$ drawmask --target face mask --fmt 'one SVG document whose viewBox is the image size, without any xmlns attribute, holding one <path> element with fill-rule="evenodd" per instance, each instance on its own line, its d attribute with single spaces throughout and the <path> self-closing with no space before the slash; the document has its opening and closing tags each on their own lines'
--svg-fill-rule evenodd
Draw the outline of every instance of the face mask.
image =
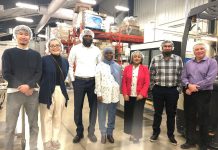
<svg viewBox="0 0 218 150">
<path fill-rule="evenodd" d="M 163 56 L 166 57 L 170 57 L 172 53 L 172 51 L 168 51 L 166 52 L 162 52 Z"/>
<path fill-rule="evenodd" d="M 83 37 L 83 42 L 82 42 L 85 47 L 90 47 L 93 41 L 93 39 L 88 40 L 84 38 Z"/>
</svg>

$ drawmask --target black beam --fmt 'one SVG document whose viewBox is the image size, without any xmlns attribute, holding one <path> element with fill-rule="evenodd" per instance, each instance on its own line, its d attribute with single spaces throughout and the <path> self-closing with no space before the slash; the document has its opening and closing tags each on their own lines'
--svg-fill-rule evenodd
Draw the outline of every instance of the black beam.
<svg viewBox="0 0 218 150">
<path fill-rule="evenodd" d="M 129 16 L 134 16 L 134 0 L 128 0 L 129 12 Z"/>
</svg>

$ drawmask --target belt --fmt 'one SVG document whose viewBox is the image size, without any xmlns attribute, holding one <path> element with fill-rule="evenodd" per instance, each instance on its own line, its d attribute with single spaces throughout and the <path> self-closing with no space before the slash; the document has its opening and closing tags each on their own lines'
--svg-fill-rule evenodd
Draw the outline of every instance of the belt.
<svg viewBox="0 0 218 150">
<path fill-rule="evenodd" d="M 75 76 L 75 79 L 82 80 L 87 80 L 85 81 L 93 80 L 96 78 L 94 77 L 87 77 L 87 78 Z"/>
<path fill-rule="evenodd" d="M 155 85 L 156 87 L 165 88 L 177 88 L 177 86 L 165 86 Z"/>
</svg>

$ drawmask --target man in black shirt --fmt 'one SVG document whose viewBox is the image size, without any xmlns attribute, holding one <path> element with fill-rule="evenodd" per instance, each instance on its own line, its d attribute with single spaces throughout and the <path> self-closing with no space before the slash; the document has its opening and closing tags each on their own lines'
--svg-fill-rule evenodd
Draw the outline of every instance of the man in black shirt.
<svg viewBox="0 0 218 150">
<path fill-rule="evenodd" d="M 6 113 L 6 135 L 5 139 L 6 141 L 5 145 L 5 149 L 9 150 L 13 150 L 14 134 L 21 106 L 23 105 L 25 109 L 26 113 L 28 117 L 30 133 L 30 141 L 29 139 L 30 146 L 30 150 L 37 150 L 38 126 L 38 98 L 37 83 L 41 77 L 42 69 L 41 57 L 39 53 L 29 48 L 29 43 L 32 36 L 32 32 L 30 28 L 24 25 L 19 25 L 14 28 L 14 37 L 17 42 L 17 47 L 11 48 L 4 51 L 2 58 L 2 71 L 4 79 L 8 82 L 7 96 Z"/>
</svg>

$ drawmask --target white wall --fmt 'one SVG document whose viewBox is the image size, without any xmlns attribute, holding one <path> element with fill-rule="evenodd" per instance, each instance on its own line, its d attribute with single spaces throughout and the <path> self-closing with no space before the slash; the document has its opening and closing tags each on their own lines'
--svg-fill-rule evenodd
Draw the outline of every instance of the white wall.
<svg viewBox="0 0 218 150">
<path fill-rule="evenodd" d="M 185 18 L 191 8 L 196 7 L 203 4 L 208 2 L 208 0 L 151 0 L 153 1 L 147 0 L 135 0 L 134 7 L 134 15 L 138 17 L 138 21 L 140 25 L 141 28 L 144 29 L 145 35 L 145 42 L 148 41 L 158 40 L 163 39 L 168 39 L 181 40 L 181 36 L 183 33 L 184 28 Z"/>
</svg>

